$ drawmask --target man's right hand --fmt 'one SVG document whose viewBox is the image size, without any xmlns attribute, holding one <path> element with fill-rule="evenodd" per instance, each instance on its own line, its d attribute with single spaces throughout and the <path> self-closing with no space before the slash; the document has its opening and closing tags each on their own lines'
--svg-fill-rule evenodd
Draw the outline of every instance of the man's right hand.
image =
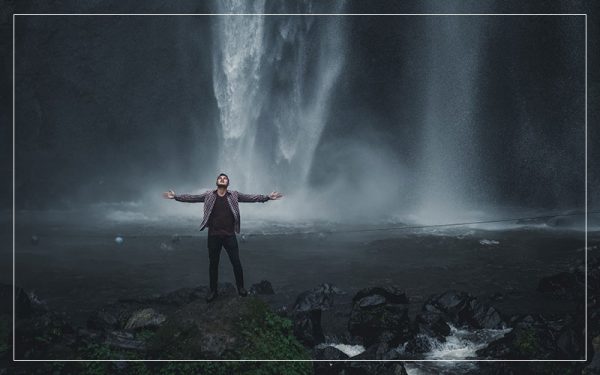
<svg viewBox="0 0 600 375">
<path fill-rule="evenodd" d="M 175 192 L 173 190 L 169 190 L 169 191 L 163 193 L 163 197 L 166 199 L 174 199 L 175 197 Z"/>
</svg>

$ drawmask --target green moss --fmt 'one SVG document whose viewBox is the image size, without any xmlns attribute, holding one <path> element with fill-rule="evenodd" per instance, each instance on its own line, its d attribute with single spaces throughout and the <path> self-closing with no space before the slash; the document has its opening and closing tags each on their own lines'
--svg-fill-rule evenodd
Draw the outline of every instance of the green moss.
<svg viewBox="0 0 600 375">
<path fill-rule="evenodd" d="M 153 330 L 147 329 L 143 329 L 145 330 L 142 330 L 136 334 L 136 339 L 142 340 L 143 341 L 147 343 L 148 342 L 156 335 L 156 332 Z"/>
<path fill-rule="evenodd" d="M 238 329 L 243 339 L 244 343 L 239 353 L 239 359 L 280 359 L 311 360 L 308 352 L 293 335 L 292 328 L 292 322 L 275 314 L 265 303 L 258 299 L 253 298 L 247 302 L 247 311 L 238 323 Z M 283 373 L 290 374 L 312 374 L 312 362 L 262 362 L 262 366 L 248 366 L 253 362 L 243 362 L 248 365 L 244 369 L 246 374 L 262 375 Z"/>
<path fill-rule="evenodd" d="M 146 334 L 147 351 L 149 356 L 154 359 L 203 359 L 200 345 L 198 341 L 201 337 L 198 327 L 194 324 L 190 322 L 182 323 L 173 323 L 167 322 L 160 327 L 153 335 Z"/>
<path fill-rule="evenodd" d="M 527 329 L 518 333 L 515 342 L 515 346 L 521 355 L 527 358 L 532 358 L 536 353 L 539 346 L 537 336 L 535 330 L 531 329 Z"/>
<path fill-rule="evenodd" d="M 96 375 L 111 374 L 144 375 L 152 374 L 169 375 L 199 374 L 204 375 L 227 375 L 231 374 L 252 375 L 277 375 L 282 374 L 299 375 L 312 374 L 312 364 L 308 351 L 297 341 L 292 332 L 292 322 L 273 313 L 267 305 L 258 299 L 248 298 L 245 308 L 235 326 L 240 338 L 240 347 L 234 352 L 227 353 L 223 359 L 246 359 L 251 361 L 243 362 L 129 362 L 122 364 L 115 362 L 73 362 L 71 369 L 52 365 L 51 372 L 58 374 L 77 374 Z M 195 324 L 165 324 L 156 331 L 142 330 L 136 334 L 136 338 L 144 341 L 148 348 L 148 353 L 114 348 L 102 343 L 90 344 L 79 350 L 78 357 L 82 359 L 124 359 L 129 360 L 155 358 L 165 359 L 178 358 L 201 359 L 200 354 L 194 352 L 199 346 L 196 341 L 202 337 Z M 310 360 L 307 362 L 254 362 L 258 359 L 297 359 Z"/>
</svg>

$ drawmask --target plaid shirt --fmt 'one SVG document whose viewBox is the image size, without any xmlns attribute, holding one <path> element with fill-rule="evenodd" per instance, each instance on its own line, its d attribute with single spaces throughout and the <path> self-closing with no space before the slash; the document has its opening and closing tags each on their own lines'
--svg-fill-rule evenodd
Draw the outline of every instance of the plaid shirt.
<svg viewBox="0 0 600 375">
<path fill-rule="evenodd" d="M 254 194 L 244 194 L 237 191 L 230 191 L 228 190 L 226 194 L 228 203 L 234 216 L 234 228 L 236 233 L 240 233 L 240 212 L 238 202 L 260 202 L 264 203 L 270 199 L 268 195 Z M 190 194 L 175 195 L 175 200 L 182 202 L 194 203 L 199 202 L 204 202 L 204 215 L 203 220 L 200 226 L 200 230 L 203 230 L 207 225 L 217 197 L 217 190 L 209 190 L 199 195 L 188 195 Z"/>
</svg>

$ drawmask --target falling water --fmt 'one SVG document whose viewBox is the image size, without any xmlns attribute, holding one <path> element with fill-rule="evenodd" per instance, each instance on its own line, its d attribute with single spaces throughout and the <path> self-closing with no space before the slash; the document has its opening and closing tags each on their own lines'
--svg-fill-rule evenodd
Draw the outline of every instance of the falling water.
<svg viewBox="0 0 600 375">
<path fill-rule="evenodd" d="M 231 172 L 235 176 L 236 186 L 245 189 L 255 189 L 282 183 L 287 190 L 304 185 L 312 162 L 314 153 L 327 120 L 331 94 L 342 69 L 344 61 L 343 21 L 340 17 L 232 15 L 215 17 L 214 32 L 213 85 L 220 113 L 220 140 L 218 169 Z M 252 3 L 232 1 L 228 2 L 218 1 L 215 6 L 219 13 L 266 13 L 265 1 Z M 303 2 L 298 13 L 310 12 L 313 7 L 312 2 Z M 343 3 L 338 3 L 328 12 L 335 13 L 342 9 Z M 297 12 L 280 8 L 278 12 Z M 271 180 L 276 176 L 278 181 Z"/>
<path fill-rule="evenodd" d="M 481 45 L 479 36 L 471 30 L 481 28 L 481 20 L 476 18 L 446 17 L 433 17 L 426 23 L 431 36 L 429 48 L 426 53 L 429 75 L 424 89 L 426 105 L 424 109 L 420 186 L 421 198 L 419 215 L 428 222 L 444 222 L 450 214 L 455 218 L 458 210 L 466 209 L 472 197 L 473 187 L 480 178 L 480 171 L 477 140 L 475 132 L 479 125 L 475 123 L 474 112 L 477 105 L 476 98 Z M 470 35 L 466 30 L 472 31 Z"/>
</svg>

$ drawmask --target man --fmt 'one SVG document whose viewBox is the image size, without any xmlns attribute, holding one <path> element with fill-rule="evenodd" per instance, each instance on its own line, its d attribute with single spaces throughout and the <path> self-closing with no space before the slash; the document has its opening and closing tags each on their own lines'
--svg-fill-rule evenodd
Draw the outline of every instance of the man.
<svg viewBox="0 0 600 375">
<path fill-rule="evenodd" d="M 238 202 L 264 202 L 281 198 L 282 194 L 273 191 L 270 195 L 250 194 L 245 194 L 234 191 L 228 191 L 229 179 L 226 174 L 222 173 L 217 177 L 217 189 L 207 191 L 199 195 L 177 195 L 171 190 L 162 194 L 167 199 L 174 199 L 181 202 L 204 202 L 204 215 L 200 230 L 209 227 L 208 234 L 209 266 L 210 292 L 206 298 L 207 302 L 213 301 L 218 295 L 217 286 L 219 260 L 222 246 L 226 250 L 233 267 L 238 294 L 244 297 L 248 294 L 244 287 L 243 272 L 239 256 L 238 242 L 235 233 L 240 233 L 240 214 Z"/>
</svg>

